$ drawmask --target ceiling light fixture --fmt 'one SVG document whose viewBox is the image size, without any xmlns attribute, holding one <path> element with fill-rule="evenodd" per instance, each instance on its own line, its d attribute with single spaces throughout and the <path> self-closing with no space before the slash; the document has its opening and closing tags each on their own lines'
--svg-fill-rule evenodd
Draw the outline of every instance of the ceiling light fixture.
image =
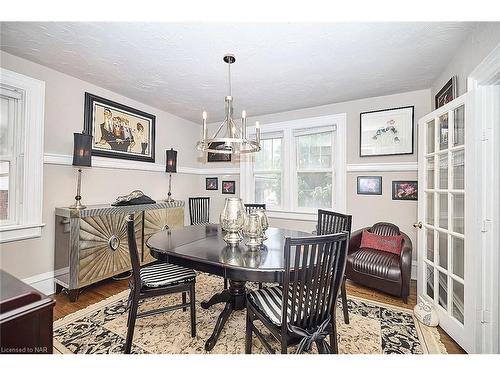
<svg viewBox="0 0 500 375">
<path fill-rule="evenodd" d="M 222 60 L 228 64 L 228 84 L 229 92 L 225 99 L 225 116 L 223 121 L 218 127 L 212 137 L 207 138 L 207 112 L 203 111 L 202 120 L 203 127 L 202 134 L 202 140 L 197 143 L 197 149 L 201 151 L 222 154 L 241 154 L 257 152 L 261 150 L 260 141 L 260 127 L 258 122 L 256 122 L 256 132 L 255 139 L 251 139 L 247 138 L 247 117 L 245 109 L 242 111 L 241 124 L 239 128 L 233 120 L 233 101 L 231 83 L 231 66 L 235 61 L 235 56 L 232 54 L 226 54 Z M 211 145 L 217 143 L 217 148 Z"/>
</svg>

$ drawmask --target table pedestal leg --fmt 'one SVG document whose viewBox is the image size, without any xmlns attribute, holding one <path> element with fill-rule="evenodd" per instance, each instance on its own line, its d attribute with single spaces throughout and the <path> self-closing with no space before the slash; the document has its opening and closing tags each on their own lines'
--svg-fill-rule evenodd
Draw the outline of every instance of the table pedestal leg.
<svg viewBox="0 0 500 375">
<path fill-rule="evenodd" d="M 229 280 L 229 289 L 215 295 L 208 301 L 201 303 L 202 308 L 206 309 L 215 304 L 222 302 L 227 302 L 217 321 L 212 334 L 205 344 L 205 350 L 209 351 L 213 349 L 227 320 L 233 311 L 244 309 L 246 305 L 246 290 L 244 281 L 237 281 Z"/>
</svg>

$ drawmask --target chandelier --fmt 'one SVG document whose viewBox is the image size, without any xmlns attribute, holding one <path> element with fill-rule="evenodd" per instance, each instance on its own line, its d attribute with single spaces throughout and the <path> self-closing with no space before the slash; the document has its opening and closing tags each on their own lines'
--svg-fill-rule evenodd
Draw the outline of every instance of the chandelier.
<svg viewBox="0 0 500 375">
<path fill-rule="evenodd" d="M 202 140 L 197 143 L 197 149 L 201 151 L 222 154 L 243 154 L 257 152 L 261 150 L 260 141 L 260 127 L 258 122 L 255 123 L 256 131 L 255 139 L 251 139 L 247 138 L 247 118 L 245 109 L 242 111 L 241 120 L 241 125 L 239 128 L 233 119 L 233 100 L 231 86 L 231 66 L 235 61 L 235 56 L 232 54 L 226 54 L 222 60 L 228 64 L 228 94 L 225 98 L 225 115 L 224 119 L 211 138 L 207 138 L 207 112 L 203 111 L 202 120 L 203 127 L 202 134 Z M 218 146 L 211 146 L 215 144 Z"/>
</svg>

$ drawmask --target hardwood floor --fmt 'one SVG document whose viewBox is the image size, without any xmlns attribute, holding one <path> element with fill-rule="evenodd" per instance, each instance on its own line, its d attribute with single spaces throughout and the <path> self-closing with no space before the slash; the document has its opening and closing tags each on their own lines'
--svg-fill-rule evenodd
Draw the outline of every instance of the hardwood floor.
<svg viewBox="0 0 500 375">
<path fill-rule="evenodd" d="M 128 280 L 115 280 L 109 279 L 96 284 L 84 289 L 81 294 L 77 302 L 70 303 L 66 294 L 53 295 L 56 301 L 54 312 L 54 320 L 56 320 L 91 305 L 120 292 L 128 288 Z M 416 303 L 416 281 L 411 280 L 410 294 L 407 306 L 400 299 L 347 281 L 347 294 L 406 308 L 412 308 Z M 450 337 L 439 327 L 438 328 L 441 336 L 441 340 L 445 346 L 449 354 L 465 354 L 464 350 Z"/>
</svg>

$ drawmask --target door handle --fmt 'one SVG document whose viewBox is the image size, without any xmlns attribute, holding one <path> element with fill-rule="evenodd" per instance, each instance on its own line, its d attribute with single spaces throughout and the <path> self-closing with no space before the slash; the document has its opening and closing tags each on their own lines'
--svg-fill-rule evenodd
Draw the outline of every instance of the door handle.
<svg viewBox="0 0 500 375">
<path fill-rule="evenodd" d="M 413 227 L 420 229 L 422 228 L 422 222 L 420 221 L 418 222 L 413 224 Z"/>
</svg>

